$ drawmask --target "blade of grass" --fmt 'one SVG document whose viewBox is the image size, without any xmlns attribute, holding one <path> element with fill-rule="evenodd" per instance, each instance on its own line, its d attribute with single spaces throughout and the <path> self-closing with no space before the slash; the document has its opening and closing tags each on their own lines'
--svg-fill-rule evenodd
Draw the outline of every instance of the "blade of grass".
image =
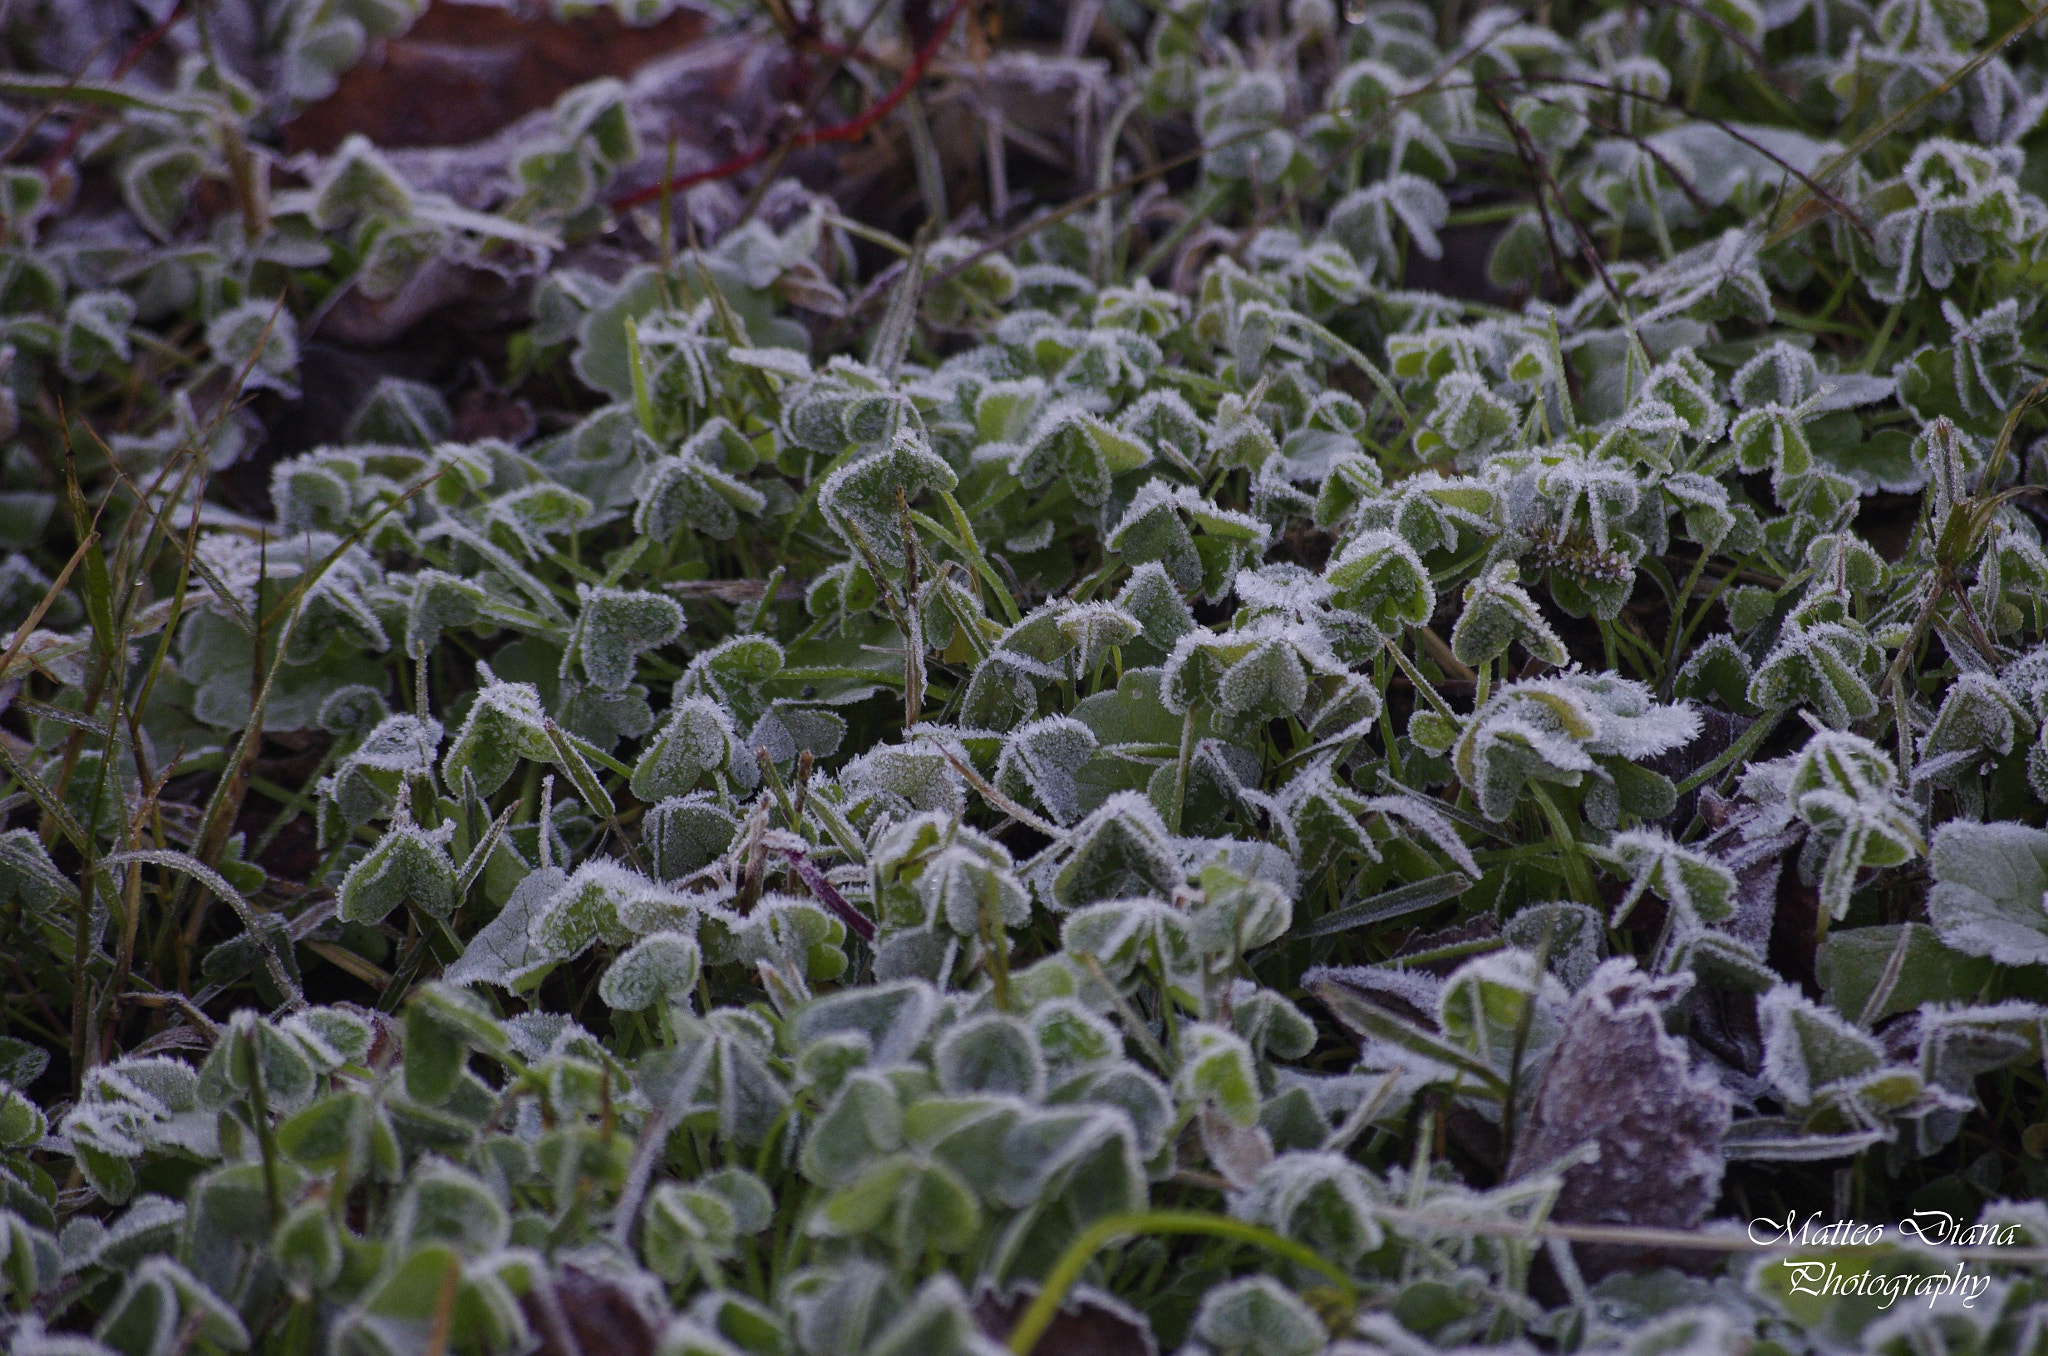
<svg viewBox="0 0 2048 1356">
<path fill-rule="evenodd" d="M 1069 1291 L 1098 1252 L 1119 1239 L 1138 1236 L 1184 1234 L 1204 1235 L 1256 1247 L 1326 1278 L 1341 1297 L 1347 1312 L 1356 1309 L 1360 1297 L 1352 1277 L 1310 1248 L 1255 1225 L 1223 1216 L 1184 1211 L 1149 1211 L 1111 1216 L 1097 1221 L 1073 1240 L 1055 1262 L 1036 1295 L 1009 1334 L 1007 1344 L 1014 1356 L 1030 1356 L 1052 1323 Z"/>
<path fill-rule="evenodd" d="M 1919 116 L 1932 104 L 1952 91 L 1992 60 L 1999 52 L 2048 16 L 2048 3 L 2032 10 L 1936 85 L 1873 124 L 1811 177 L 1819 184 L 1826 185 L 1896 129 Z M 1773 249 L 1830 210 L 1827 201 L 1809 194 L 1788 203 L 1782 197 L 1772 213 L 1772 228 L 1766 233 L 1762 248 Z M 1782 222 L 1776 220 L 1781 212 L 1788 214 Z"/>
</svg>

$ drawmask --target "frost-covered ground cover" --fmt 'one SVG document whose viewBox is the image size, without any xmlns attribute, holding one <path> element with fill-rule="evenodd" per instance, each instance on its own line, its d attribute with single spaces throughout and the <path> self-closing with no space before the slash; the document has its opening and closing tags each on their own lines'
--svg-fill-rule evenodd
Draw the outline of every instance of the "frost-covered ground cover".
<svg viewBox="0 0 2048 1356">
<path fill-rule="evenodd" d="M 1069 50 L 1025 65 L 1076 108 L 1071 195 L 1033 207 L 994 176 L 907 241 L 758 166 L 656 203 L 637 89 L 613 80 L 574 89 L 457 194 L 364 140 L 286 157 L 280 123 L 414 13 L 403 0 L 310 1 L 186 14 L 134 74 L 35 68 L 72 30 L 48 25 L 0 86 L 15 141 L 0 177 L 4 837 L 0 835 L 0 1291 L 15 1352 L 644 1353 L 776 1356 L 1175 1351 L 1194 1356 L 1361 1356 L 1459 1346 L 1609 1352 L 2037 1352 L 2047 1340 L 2048 636 L 2040 289 L 2048 274 L 2048 41 L 2012 3 L 1830 0 L 1432 9 L 1410 0 L 1100 7 Z M 486 379 L 545 406 L 507 439 L 463 433 L 447 389 L 388 377 L 310 451 L 276 452 L 324 325 L 398 341 L 455 274 L 498 276 L 518 301 Z M 867 84 L 828 85 L 812 123 L 981 78 L 992 9 L 820 16 Z M 1874 1252 L 1745 1252 L 1750 1221 L 1891 1224 Z M 1925 1299 L 1813 1295 L 1811 1261 L 1898 1279 L 1966 1271 L 1971 1285 Z M 891 114 L 933 208 L 950 176 L 915 98 Z M 1901 1238 L 1910 1215 L 1994 1240 L 2022 1251 L 1958 1259 Z"/>
</svg>

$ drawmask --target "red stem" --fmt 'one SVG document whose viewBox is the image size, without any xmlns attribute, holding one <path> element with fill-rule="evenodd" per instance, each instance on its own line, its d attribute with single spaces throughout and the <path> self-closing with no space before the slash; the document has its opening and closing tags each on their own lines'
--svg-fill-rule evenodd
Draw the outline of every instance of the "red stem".
<svg viewBox="0 0 2048 1356">
<path fill-rule="evenodd" d="M 901 103 L 922 79 L 966 4 L 966 0 L 953 0 L 931 37 L 917 51 L 899 83 L 872 106 L 851 120 L 798 134 L 788 143 L 792 149 L 802 149 L 821 144 L 851 142 L 861 138 Z M 777 149 L 772 143 L 742 153 L 705 170 L 655 183 L 611 201 L 613 211 L 622 211 L 645 204 L 674 191 L 739 174 L 767 159 Z"/>
<path fill-rule="evenodd" d="M 791 867 L 819 901 L 843 921 L 850 930 L 864 941 L 873 941 L 876 935 L 876 924 L 857 909 L 828 881 L 823 872 L 800 851 L 785 849 L 783 854 Z"/>
<path fill-rule="evenodd" d="M 131 73 L 149 51 L 157 45 L 184 15 L 187 0 L 179 0 L 163 20 L 143 34 L 117 64 L 110 75 L 108 83 L 117 83 Z M 45 179 L 53 177 L 75 148 L 92 120 L 89 116 L 82 116 L 74 120 L 64 139 L 46 159 L 42 168 Z"/>
</svg>

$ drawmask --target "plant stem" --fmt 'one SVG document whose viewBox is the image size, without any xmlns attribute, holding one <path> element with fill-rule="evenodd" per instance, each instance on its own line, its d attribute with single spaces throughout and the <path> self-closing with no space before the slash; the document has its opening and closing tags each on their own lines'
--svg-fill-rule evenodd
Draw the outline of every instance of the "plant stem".
<svg viewBox="0 0 2048 1356">
<path fill-rule="evenodd" d="M 1531 780 L 1527 785 L 1534 799 L 1546 818 L 1563 852 L 1561 865 L 1576 901 L 1598 910 L 1601 904 L 1586 858 L 1572 831 L 1569 823 L 1541 783 Z"/>
<path fill-rule="evenodd" d="M 1097 1252 L 1121 1238 L 1145 1235 L 1197 1234 L 1220 1238 L 1260 1248 L 1328 1278 L 1341 1295 L 1348 1310 L 1357 1308 L 1358 1290 L 1349 1276 L 1312 1250 L 1260 1227 L 1230 1218 L 1184 1211 L 1150 1211 L 1102 1218 L 1073 1240 L 1055 1263 L 1035 1297 L 1008 1336 L 1007 1345 L 1014 1356 L 1029 1356 L 1050 1326 L 1068 1292 Z"/>
</svg>

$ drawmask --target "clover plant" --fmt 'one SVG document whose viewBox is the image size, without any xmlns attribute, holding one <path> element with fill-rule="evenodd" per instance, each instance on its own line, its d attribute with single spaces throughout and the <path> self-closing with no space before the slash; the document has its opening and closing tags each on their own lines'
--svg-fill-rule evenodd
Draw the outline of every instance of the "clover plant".
<svg viewBox="0 0 2048 1356">
<path fill-rule="evenodd" d="M 1977 0 L 1491 7 L 1174 0 L 1093 7 L 1095 57 L 994 54 L 1110 98 L 1074 142 L 1072 194 L 939 214 L 907 241 L 767 165 L 650 206 L 646 90 L 606 78 L 522 122 L 468 191 L 357 135 L 327 154 L 285 155 L 280 130 L 418 5 L 341 0 L 266 6 L 248 34 L 197 5 L 138 74 L 0 74 L 16 137 L 0 179 L 0 706 L 0 1333 L 23 1356 L 273 1351 L 841 1356 L 1103 1350 L 1233 1356 L 1499 1351 L 2035 1351 L 2048 1311 L 2041 1268 L 1982 1256 L 1979 1308 L 1812 1299 L 1775 1262 L 1682 1244 L 1717 1220 L 1948 1214 L 2048 1247 L 2048 555 L 2043 546 L 2048 39 L 2024 9 Z M 336 347 L 485 273 L 505 284 L 516 318 L 478 345 L 482 390 L 543 405 L 523 436 L 477 434 L 448 386 L 387 374 L 289 451 L 283 413 L 329 393 Z M 846 5 L 721 18 L 731 40 L 909 54 L 920 181 L 946 186 L 918 100 L 980 79 L 936 7 L 885 5 L 873 31 Z M 31 67 L 63 51 L 53 29 L 17 49 Z"/>
</svg>

